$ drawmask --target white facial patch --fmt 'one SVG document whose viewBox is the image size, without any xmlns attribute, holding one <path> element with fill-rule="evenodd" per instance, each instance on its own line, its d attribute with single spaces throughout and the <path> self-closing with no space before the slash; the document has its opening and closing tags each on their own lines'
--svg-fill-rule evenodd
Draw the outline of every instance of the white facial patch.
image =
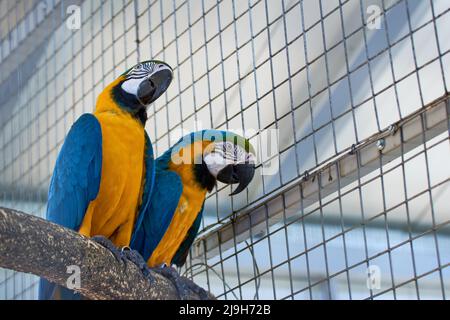
<svg viewBox="0 0 450 320">
<path fill-rule="evenodd" d="M 215 152 L 211 152 L 204 157 L 204 161 L 208 167 L 208 171 L 215 177 L 217 177 L 218 173 L 225 167 L 229 164 L 233 164 L 233 161 L 226 159 L 223 158 L 220 154 Z"/>
<path fill-rule="evenodd" d="M 141 82 L 142 82 L 142 79 L 132 78 L 123 82 L 121 86 L 124 91 L 128 93 L 133 95 L 137 95 L 137 91 Z"/>
<path fill-rule="evenodd" d="M 228 165 L 233 164 L 237 164 L 246 163 L 255 164 L 255 156 L 251 153 L 247 152 L 240 146 L 228 141 L 216 143 L 213 151 L 204 156 L 204 161 L 207 166 L 210 173 L 215 177 L 217 177 L 218 173 L 224 168 Z"/>
</svg>

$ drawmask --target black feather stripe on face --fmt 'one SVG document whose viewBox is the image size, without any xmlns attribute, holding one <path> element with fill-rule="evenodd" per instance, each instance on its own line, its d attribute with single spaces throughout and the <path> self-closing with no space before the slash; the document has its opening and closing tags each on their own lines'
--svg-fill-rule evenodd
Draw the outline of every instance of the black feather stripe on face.
<svg viewBox="0 0 450 320">
<path fill-rule="evenodd" d="M 214 187 L 216 183 L 216 179 L 211 174 L 209 171 L 207 166 L 203 160 L 200 164 L 194 164 L 193 171 L 194 169 L 194 175 L 197 182 L 201 187 L 205 189 L 209 192 L 211 192 Z"/>
<path fill-rule="evenodd" d="M 113 99 L 120 107 L 128 112 L 132 115 L 142 123 L 142 125 L 145 125 L 147 118 L 147 114 L 146 109 L 142 107 L 141 103 L 137 100 L 136 96 L 129 94 L 121 89 L 122 82 L 115 86 L 112 90 L 112 95 Z"/>
<path fill-rule="evenodd" d="M 138 65 L 129 71 L 130 72 L 126 75 L 127 79 L 140 79 L 154 72 L 154 71 L 156 67 L 156 63 L 154 62 L 148 62 Z"/>
<path fill-rule="evenodd" d="M 244 157 L 244 152 L 245 152 L 242 148 L 235 144 L 231 142 L 226 142 L 222 144 L 217 144 L 217 145 L 214 151 L 215 152 L 221 155 L 225 160 L 229 160 L 235 162 Z"/>
</svg>

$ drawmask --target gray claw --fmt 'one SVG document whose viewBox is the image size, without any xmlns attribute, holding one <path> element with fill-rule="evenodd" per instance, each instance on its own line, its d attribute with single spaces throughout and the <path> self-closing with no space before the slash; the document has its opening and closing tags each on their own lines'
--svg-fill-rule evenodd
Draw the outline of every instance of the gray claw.
<svg viewBox="0 0 450 320">
<path fill-rule="evenodd" d="M 121 252 L 123 261 L 129 261 L 133 263 L 139 268 L 146 278 L 152 281 L 153 279 L 151 276 L 151 271 L 143 257 L 140 255 L 138 251 L 130 249 L 129 247 L 124 247 Z"/>
<path fill-rule="evenodd" d="M 90 239 L 101 245 L 107 249 L 113 254 L 116 259 L 116 260 L 120 261 L 122 260 L 122 256 L 121 252 L 109 239 L 105 237 L 100 235 L 95 235 L 97 236 L 94 236 Z"/>
<path fill-rule="evenodd" d="M 201 300 L 206 300 L 209 298 L 208 294 L 205 290 L 198 286 L 193 282 L 190 279 L 180 276 L 176 269 L 169 266 L 164 265 L 162 268 L 153 270 L 157 272 L 169 279 L 174 285 L 177 291 L 180 300 L 190 300 L 193 292 L 198 295 Z"/>
</svg>

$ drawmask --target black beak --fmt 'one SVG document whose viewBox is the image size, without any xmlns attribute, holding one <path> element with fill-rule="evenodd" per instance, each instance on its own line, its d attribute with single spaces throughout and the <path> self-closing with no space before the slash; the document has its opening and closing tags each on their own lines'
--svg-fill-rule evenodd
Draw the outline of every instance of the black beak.
<svg viewBox="0 0 450 320">
<path fill-rule="evenodd" d="M 255 172 L 255 168 L 253 164 L 244 163 L 242 164 L 228 165 L 220 171 L 217 176 L 217 180 L 224 183 L 231 184 L 239 183 L 238 187 L 229 195 L 234 195 L 239 193 L 245 189 L 249 184 L 252 180 Z"/>
<path fill-rule="evenodd" d="M 140 84 L 137 92 L 137 96 L 140 102 L 144 105 L 149 105 L 162 95 L 166 91 L 172 80 L 173 76 L 172 71 L 167 69 L 163 69 L 153 74 L 150 78 L 145 80 Z"/>
</svg>

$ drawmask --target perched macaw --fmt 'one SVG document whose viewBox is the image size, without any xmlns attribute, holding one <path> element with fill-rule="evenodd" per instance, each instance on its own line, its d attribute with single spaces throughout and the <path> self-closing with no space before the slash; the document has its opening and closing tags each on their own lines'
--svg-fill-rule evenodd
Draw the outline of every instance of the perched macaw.
<svg viewBox="0 0 450 320">
<path fill-rule="evenodd" d="M 214 130 L 205 130 L 192 133 L 184 137 L 155 161 L 156 174 L 154 187 L 148 207 L 140 213 L 132 239 L 130 247 L 141 254 L 149 267 L 170 266 L 174 264 L 180 266 L 184 264 L 190 248 L 198 232 L 202 217 L 203 208 L 207 192 L 211 191 L 215 185 L 217 180 L 227 184 L 240 183 L 232 194 L 237 194 L 246 188 L 253 178 L 255 170 L 255 152 L 248 140 L 231 132 Z"/>
<path fill-rule="evenodd" d="M 94 113 L 82 115 L 71 128 L 59 153 L 51 180 L 48 196 L 47 219 L 58 224 L 77 231 L 86 237 L 103 236 L 119 247 L 128 246 L 139 212 L 145 210 L 149 201 L 155 174 L 153 150 L 150 140 L 144 129 L 147 118 L 146 110 L 148 106 L 165 92 L 174 76 L 171 67 L 164 62 L 153 60 L 137 64 L 108 85 L 98 97 Z M 55 286 L 42 278 L 38 294 L 40 299 L 59 298 L 65 299 L 74 298 L 72 291 L 62 288 L 55 291 Z"/>
</svg>

